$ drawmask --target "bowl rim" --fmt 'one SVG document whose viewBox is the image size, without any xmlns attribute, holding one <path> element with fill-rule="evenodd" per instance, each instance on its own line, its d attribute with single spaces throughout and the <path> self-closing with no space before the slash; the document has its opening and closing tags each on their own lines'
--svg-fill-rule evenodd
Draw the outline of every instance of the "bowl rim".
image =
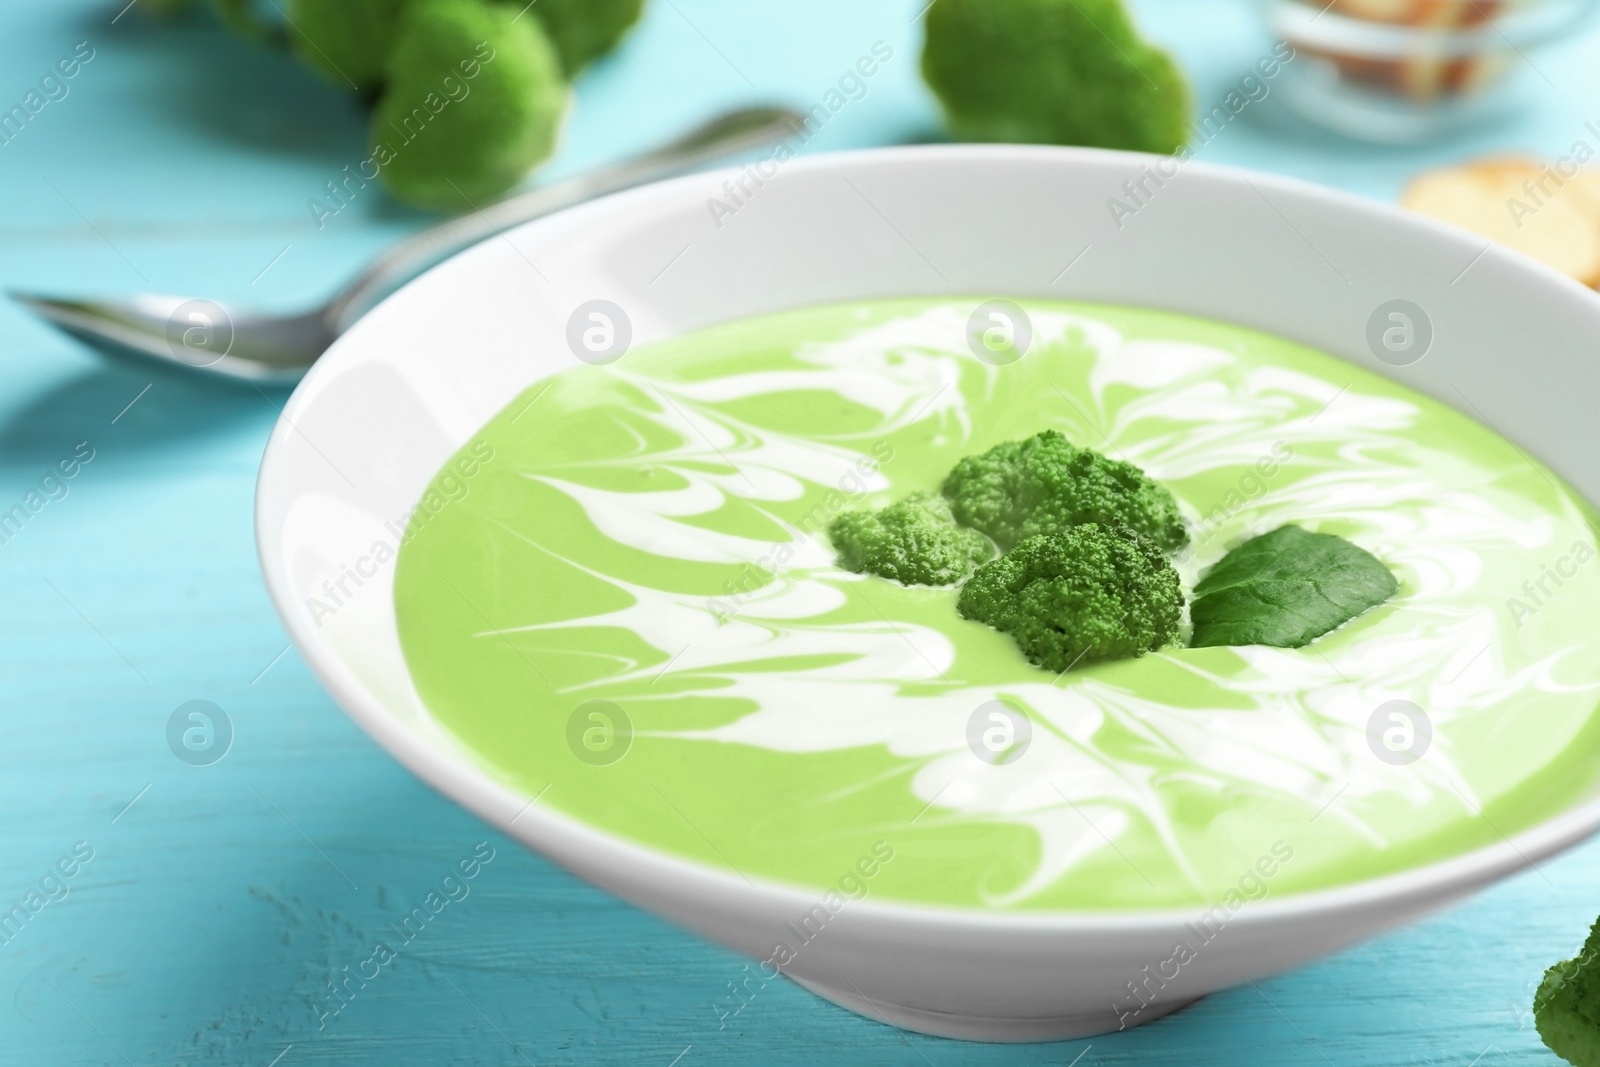
<svg viewBox="0 0 1600 1067">
<path fill-rule="evenodd" d="M 295 598 L 282 567 L 266 499 L 272 487 L 284 483 L 284 455 L 298 414 L 317 399 L 321 382 L 344 372 L 343 364 L 363 334 L 359 321 L 315 363 L 282 407 L 262 456 L 254 499 L 254 538 L 267 592 L 294 645 L 332 700 L 393 758 L 442 795 L 473 812 L 496 829 L 571 870 L 579 855 L 637 887 L 666 878 L 681 889 L 710 893 L 723 901 L 748 900 L 754 894 L 785 906 L 814 903 L 830 889 L 726 870 L 603 831 L 536 801 L 496 779 L 487 769 L 451 756 L 396 719 L 316 636 Z M 1373 878 L 1339 885 L 1249 899 L 1228 921 L 1232 925 L 1265 925 L 1413 900 L 1462 896 L 1489 882 L 1524 870 L 1600 830 L 1600 794 L 1494 843 Z M 1133 933 L 1172 929 L 1219 905 L 1220 901 L 1157 908 L 1004 910 L 876 899 L 852 899 L 847 911 L 860 920 L 892 926 L 908 924 L 974 932 L 1033 931 Z M 1478 258 L 1490 258 L 1576 297 L 1593 301 L 1595 293 L 1537 260 L 1458 228 L 1393 205 L 1296 178 L 1191 159 L 1182 167 L 1220 181 L 1279 191 L 1338 210 L 1375 215 L 1434 242 L 1447 242 Z M 784 165 L 787 173 L 863 168 L 909 160 L 925 165 L 1031 162 L 1075 166 L 1097 162 L 1138 165 L 1171 157 L 1096 148 L 1009 144 L 940 144 L 882 147 L 798 156 Z M 684 190 L 741 174 L 737 165 L 655 182 L 577 205 L 508 230 L 526 240 L 568 235 L 572 223 L 638 209 L 656 198 L 663 208 L 676 207 Z M 441 262 L 388 296 L 366 315 L 406 298 L 416 284 L 480 246 L 475 245 Z"/>
</svg>

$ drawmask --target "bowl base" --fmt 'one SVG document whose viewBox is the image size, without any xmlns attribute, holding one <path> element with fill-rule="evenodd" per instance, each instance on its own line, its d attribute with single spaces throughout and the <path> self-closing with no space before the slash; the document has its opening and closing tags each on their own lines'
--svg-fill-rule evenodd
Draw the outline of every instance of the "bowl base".
<svg viewBox="0 0 1600 1067">
<path fill-rule="evenodd" d="M 888 1003 L 876 998 L 869 998 L 854 988 L 842 990 L 790 975 L 792 981 L 822 998 L 867 1018 L 902 1029 L 938 1037 L 973 1041 L 1015 1043 L 1049 1042 L 1094 1036 L 1142 1025 L 1182 1009 L 1200 998 L 1196 998 L 1149 1005 L 1139 1013 L 1136 1020 L 1124 1023 L 1118 1013 L 1112 1010 L 1024 1018 L 951 1013 Z"/>
</svg>

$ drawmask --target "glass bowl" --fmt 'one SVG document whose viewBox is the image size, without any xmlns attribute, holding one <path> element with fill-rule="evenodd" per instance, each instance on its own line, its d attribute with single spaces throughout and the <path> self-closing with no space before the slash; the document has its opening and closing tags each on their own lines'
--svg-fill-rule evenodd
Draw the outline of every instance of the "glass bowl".
<svg viewBox="0 0 1600 1067">
<path fill-rule="evenodd" d="M 1513 111 L 1519 100 L 1518 83 L 1529 79 L 1550 81 L 1537 67 L 1540 47 L 1570 34 L 1593 10 L 1593 0 L 1262 0 L 1259 5 L 1272 33 L 1294 47 L 1296 55 L 1285 67 L 1284 95 L 1296 112 L 1320 125 L 1367 141 L 1394 142 L 1422 140 Z"/>
</svg>

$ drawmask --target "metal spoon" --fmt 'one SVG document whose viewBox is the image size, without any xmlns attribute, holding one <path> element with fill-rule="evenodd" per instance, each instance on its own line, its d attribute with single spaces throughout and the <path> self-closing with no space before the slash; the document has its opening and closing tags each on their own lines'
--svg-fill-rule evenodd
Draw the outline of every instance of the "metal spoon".
<svg viewBox="0 0 1600 1067">
<path fill-rule="evenodd" d="M 72 336 L 110 357 L 180 368 L 259 384 L 292 385 L 357 318 L 399 285 L 450 254 L 518 224 L 593 198 L 690 170 L 725 157 L 782 140 L 804 126 L 805 118 L 792 110 L 772 106 L 733 110 L 654 150 L 557 183 L 508 198 L 417 233 L 391 248 L 321 307 L 296 315 L 271 315 L 228 309 L 212 301 L 151 294 L 113 300 L 62 299 L 11 291 L 9 295 Z"/>
</svg>

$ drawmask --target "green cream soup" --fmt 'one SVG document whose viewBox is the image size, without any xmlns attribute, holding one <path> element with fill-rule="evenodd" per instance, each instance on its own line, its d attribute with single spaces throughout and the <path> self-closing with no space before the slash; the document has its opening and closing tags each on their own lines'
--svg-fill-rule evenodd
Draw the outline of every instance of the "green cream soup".
<svg viewBox="0 0 1600 1067">
<path fill-rule="evenodd" d="M 516 397 L 441 473 L 410 525 L 394 576 L 399 635 L 416 688 L 433 715 L 491 775 L 555 812 L 636 843 L 739 875 L 826 890 L 867 866 L 874 900 L 1020 911 L 1160 908 L 1337 886 L 1494 844 L 1586 795 L 1596 764 L 1600 663 L 1591 634 L 1600 603 L 1590 509 L 1552 474 L 1471 418 L 1375 374 L 1282 339 L 1213 321 L 1135 308 L 1024 300 L 1032 335 L 1023 357 L 1003 365 L 974 356 L 966 327 L 977 301 L 912 299 L 816 307 L 732 323 L 638 349 L 610 366 L 576 366 Z M 1303 648 L 1181 647 L 1054 674 L 1029 665 L 1006 635 L 956 615 L 957 587 L 912 587 L 839 569 L 825 531 L 835 514 L 936 488 L 959 458 L 1046 429 L 1141 467 L 1177 496 L 1193 538 L 1175 560 L 1186 590 L 1234 545 L 1287 523 L 1344 537 L 1376 556 L 1400 581 L 1395 597 Z"/>
</svg>

